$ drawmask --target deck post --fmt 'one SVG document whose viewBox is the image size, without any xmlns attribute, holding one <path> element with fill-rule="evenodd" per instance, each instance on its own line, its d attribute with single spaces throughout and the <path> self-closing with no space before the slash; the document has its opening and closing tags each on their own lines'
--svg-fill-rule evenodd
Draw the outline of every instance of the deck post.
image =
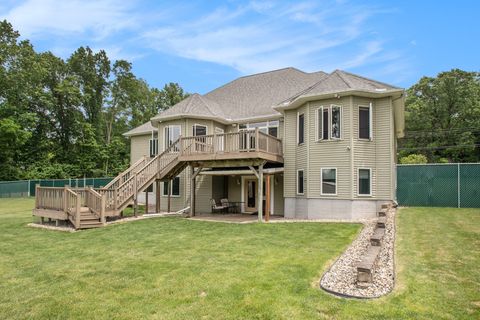
<svg viewBox="0 0 480 320">
<path fill-rule="evenodd" d="M 167 189 L 168 194 L 168 198 L 167 209 L 168 213 L 170 213 L 171 207 L 171 199 L 172 183 L 172 179 L 169 179 L 168 182 L 168 187 L 167 185 L 168 191 Z"/>
<path fill-rule="evenodd" d="M 195 216 L 195 193 L 196 185 L 195 187 L 196 182 L 196 178 L 194 170 L 194 166 L 190 165 L 190 179 L 191 177 L 190 186 L 190 212 L 189 216 L 191 217 Z"/>
<path fill-rule="evenodd" d="M 39 199 L 38 192 L 40 185 L 37 183 L 35 186 L 35 208 L 38 208 L 39 207 L 38 202 L 39 202 L 38 199 Z"/>
<path fill-rule="evenodd" d="M 255 148 L 258 153 L 259 150 L 259 128 L 256 128 L 255 131 Z"/>
<path fill-rule="evenodd" d="M 271 194 L 270 185 L 270 175 L 266 175 L 266 196 L 265 215 L 265 221 L 268 222 L 269 222 L 270 216 L 270 198 Z"/>
<path fill-rule="evenodd" d="M 263 222 L 262 216 L 263 214 L 263 168 L 263 164 L 260 164 L 258 170 L 258 197 L 257 195 L 258 201 L 258 218 L 259 222 Z"/>
<path fill-rule="evenodd" d="M 100 216 L 101 222 L 104 226 L 106 222 L 105 214 L 106 210 L 106 193 L 104 193 L 102 194 L 101 203 L 101 211 Z"/>
<path fill-rule="evenodd" d="M 148 214 L 148 186 L 145 192 L 145 198 L 146 196 L 145 203 L 145 212 L 143 213 Z"/>
<path fill-rule="evenodd" d="M 75 220 L 75 227 L 77 230 L 80 226 L 80 218 L 81 212 L 80 214 L 81 202 L 81 198 L 80 193 L 77 193 L 76 209 Z"/>
<path fill-rule="evenodd" d="M 134 190 L 133 201 L 134 199 L 134 204 L 133 209 L 135 218 L 137 216 L 138 206 L 138 195 L 137 176 L 137 172 L 133 172 L 134 176 L 133 182 Z"/>
<path fill-rule="evenodd" d="M 160 202 L 161 197 L 160 190 L 160 184 L 161 186 L 160 180 L 156 180 L 156 213 L 160 213 L 161 209 Z"/>
<path fill-rule="evenodd" d="M 67 185 L 64 186 L 63 195 L 63 208 L 65 213 L 67 213 L 67 187 L 68 189 Z"/>
</svg>

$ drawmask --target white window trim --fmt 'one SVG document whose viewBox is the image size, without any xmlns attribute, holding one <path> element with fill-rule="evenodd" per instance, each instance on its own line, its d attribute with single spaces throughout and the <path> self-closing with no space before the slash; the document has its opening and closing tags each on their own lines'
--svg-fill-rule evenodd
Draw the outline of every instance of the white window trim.
<svg viewBox="0 0 480 320">
<path fill-rule="evenodd" d="M 206 125 L 196 123 L 192 125 L 192 136 L 194 136 L 195 131 L 196 127 L 204 127 L 205 129 L 206 135 L 208 135 L 208 126 Z"/>
<path fill-rule="evenodd" d="M 158 149 L 158 138 L 153 138 L 149 140 L 149 156 L 152 157 L 152 156 L 154 157 L 159 154 Z M 150 153 L 151 149 L 153 140 L 154 141 L 156 141 L 156 144 L 154 144 L 155 148 L 153 149 L 157 149 L 152 153 L 151 151 Z"/>
<path fill-rule="evenodd" d="M 305 128 L 306 130 L 305 121 L 305 114 L 306 113 L 302 112 L 303 113 L 297 112 L 297 124 L 296 128 L 297 134 L 296 132 L 297 138 L 297 145 L 303 145 L 305 142 Z M 300 143 L 299 138 L 300 138 L 299 129 L 299 123 L 300 115 L 303 115 L 303 141 L 304 142 Z"/>
<path fill-rule="evenodd" d="M 337 168 L 335 167 L 323 167 L 321 168 L 320 169 L 320 190 L 321 190 L 320 194 L 323 196 L 337 196 L 338 190 L 338 175 Z M 324 193 L 323 190 L 323 170 L 335 170 L 335 193 Z"/>
<path fill-rule="evenodd" d="M 165 125 L 163 132 L 164 130 L 163 145 L 163 151 L 164 151 L 168 148 L 167 145 L 166 137 L 165 132 L 167 128 L 171 128 L 178 127 L 179 129 L 179 136 L 182 136 L 182 131 L 181 125 L 167 125 L 166 127 Z"/>
<path fill-rule="evenodd" d="M 329 110 L 329 140 L 341 140 L 343 135 L 342 136 L 343 126 L 343 122 L 342 124 L 343 116 L 343 109 L 341 105 L 339 105 L 331 104 Z M 340 137 L 338 138 L 332 136 L 332 132 L 333 116 L 333 109 L 334 107 L 338 107 L 340 110 Z"/>
<path fill-rule="evenodd" d="M 316 128 L 315 126 L 316 134 L 316 142 L 329 141 L 338 141 L 343 139 L 343 106 L 339 105 L 332 104 L 329 106 L 321 106 L 316 109 Z M 332 137 L 332 121 L 333 119 L 332 114 L 332 110 L 334 106 L 340 108 L 340 137 L 338 138 Z M 323 117 L 325 108 L 328 112 L 328 138 L 326 139 L 323 138 Z M 322 127 L 322 132 L 319 132 L 320 126 Z M 319 116 L 319 112 L 321 109 L 321 116 Z"/>
<path fill-rule="evenodd" d="M 372 180 L 373 182 L 372 169 L 370 168 L 365 168 L 361 167 L 363 168 L 357 168 L 357 196 L 362 197 L 371 197 L 372 195 Z M 360 194 L 360 178 L 359 171 L 361 170 L 369 170 L 369 187 L 370 193 L 368 194 Z"/>
<path fill-rule="evenodd" d="M 296 180 L 295 178 L 296 184 L 296 194 L 299 195 L 304 195 L 305 193 L 305 178 L 304 169 L 297 169 L 296 174 Z M 303 191 L 301 194 L 299 191 L 299 172 L 302 172 L 303 174 L 303 183 L 302 181 L 303 187 Z"/>
<path fill-rule="evenodd" d="M 169 196 L 172 198 L 177 198 L 181 197 L 181 186 L 179 186 L 179 194 L 177 195 L 172 194 L 173 188 L 173 178 L 171 184 L 169 184 L 170 189 L 169 191 L 171 195 Z M 162 184 L 162 191 L 161 196 L 165 198 L 169 197 L 168 196 L 168 193 L 166 196 L 164 193 L 165 185 L 166 181 L 165 180 Z M 176 176 L 179 178 L 179 184 L 181 184 L 181 180 L 180 177 Z"/>
<path fill-rule="evenodd" d="M 369 105 L 358 105 L 357 116 L 358 114 L 358 123 L 357 136 L 358 140 L 367 141 L 373 141 L 373 112 L 372 103 L 369 103 Z M 368 108 L 369 110 L 369 138 L 360 138 L 360 108 Z"/>
</svg>

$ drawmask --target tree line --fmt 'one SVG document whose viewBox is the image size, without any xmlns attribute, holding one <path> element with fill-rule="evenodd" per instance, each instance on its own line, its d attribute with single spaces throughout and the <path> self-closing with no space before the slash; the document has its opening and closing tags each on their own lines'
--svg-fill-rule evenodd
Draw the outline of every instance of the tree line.
<svg viewBox="0 0 480 320">
<path fill-rule="evenodd" d="M 5 20 L 0 23 L 0 181 L 24 179 L 114 176 L 128 166 L 130 148 L 129 141 L 121 134 L 147 121 L 155 115 L 189 96 L 177 83 L 168 83 L 161 89 L 150 87 L 146 81 L 135 76 L 132 71 L 132 64 L 124 60 L 111 61 L 105 51 L 94 52 L 88 47 L 80 47 L 65 60 L 49 52 L 36 52 L 29 40 L 20 40 L 20 34 Z M 406 136 L 399 141 L 398 157 L 401 163 L 450 162 L 480 162 L 480 73 L 455 70 L 440 73 L 435 77 L 424 77 L 406 91 Z"/>
<path fill-rule="evenodd" d="M 94 52 L 88 47 L 80 47 L 65 60 L 49 52 L 36 52 L 29 40 L 20 40 L 20 34 L 5 20 L 0 23 L 0 180 L 15 180 L 20 179 L 112 176 L 128 167 L 130 145 L 123 133 L 147 121 L 159 112 L 175 104 L 189 95 L 176 83 L 166 84 L 162 90 L 150 87 L 145 80 L 138 78 L 132 73 L 132 64 L 124 60 L 111 61 L 105 51 Z"/>
<path fill-rule="evenodd" d="M 399 158 L 401 163 L 419 163 L 480 162 L 480 73 L 455 69 L 440 73 L 435 77 L 422 77 L 419 81 L 406 91 L 406 99 L 405 138 L 399 140 Z"/>
</svg>

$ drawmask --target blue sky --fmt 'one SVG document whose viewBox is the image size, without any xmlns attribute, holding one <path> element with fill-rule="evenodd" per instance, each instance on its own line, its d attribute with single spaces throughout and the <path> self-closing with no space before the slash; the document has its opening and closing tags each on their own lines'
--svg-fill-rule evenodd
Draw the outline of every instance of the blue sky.
<svg viewBox="0 0 480 320">
<path fill-rule="evenodd" d="M 1 0 L 0 5 L 0 19 L 6 19 L 40 51 L 51 51 L 65 59 L 79 46 L 91 46 L 94 50 L 105 49 L 111 59 L 124 59 L 132 61 L 136 75 L 145 79 L 152 86 L 161 87 L 167 82 L 177 82 L 189 92 L 205 93 L 239 76 L 291 66 L 307 71 L 331 71 L 341 69 L 407 88 L 424 75 L 433 76 L 441 71 L 457 68 L 480 72 L 480 29 L 478 25 L 480 1 L 352 1 L 344 0 L 302 1 L 157 1 L 135 0 L 124 1 L 104 0 L 29 0 L 21 1 Z"/>
</svg>

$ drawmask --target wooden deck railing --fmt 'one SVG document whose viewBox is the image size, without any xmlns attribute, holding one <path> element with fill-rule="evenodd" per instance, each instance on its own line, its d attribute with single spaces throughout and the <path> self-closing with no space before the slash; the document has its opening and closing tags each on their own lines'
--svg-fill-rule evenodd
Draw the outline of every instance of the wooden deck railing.
<svg viewBox="0 0 480 320">
<path fill-rule="evenodd" d="M 73 192 L 70 188 L 65 188 L 65 210 L 68 214 L 69 216 L 69 220 L 70 220 L 76 229 L 80 226 L 80 214 L 81 200 L 81 196 L 77 193 Z"/>
<path fill-rule="evenodd" d="M 121 173 L 111 181 L 105 186 L 101 189 L 113 189 L 117 187 L 122 184 L 130 178 L 132 173 L 136 172 L 140 169 L 147 163 L 149 159 L 145 156 L 144 156 L 138 160 L 126 170 Z"/>
<path fill-rule="evenodd" d="M 65 209 L 64 204 L 64 198 L 65 188 L 61 187 L 41 187 L 37 186 L 36 191 L 36 196 L 35 209 L 44 209 L 51 210 L 64 211 Z"/>
<path fill-rule="evenodd" d="M 92 188 L 88 188 L 87 190 L 86 188 L 85 199 L 85 204 L 96 216 L 100 218 L 102 223 L 106 222 L 105 221 L 106 194 L 103 194 L 103 195 L 99 193 Z"/>
<path fill-rule="evenodd" d="M 255 130 L 243 130 L 238 132 L 199 136 L 185 137 L 181 137 L 180 156 L 188 156 L 196 154 L 234 153 L 239 152 L 262 152 L 282 156 L 282 141 L 275 137 L 262 132 L 257 129 Z"/>
</svg>

